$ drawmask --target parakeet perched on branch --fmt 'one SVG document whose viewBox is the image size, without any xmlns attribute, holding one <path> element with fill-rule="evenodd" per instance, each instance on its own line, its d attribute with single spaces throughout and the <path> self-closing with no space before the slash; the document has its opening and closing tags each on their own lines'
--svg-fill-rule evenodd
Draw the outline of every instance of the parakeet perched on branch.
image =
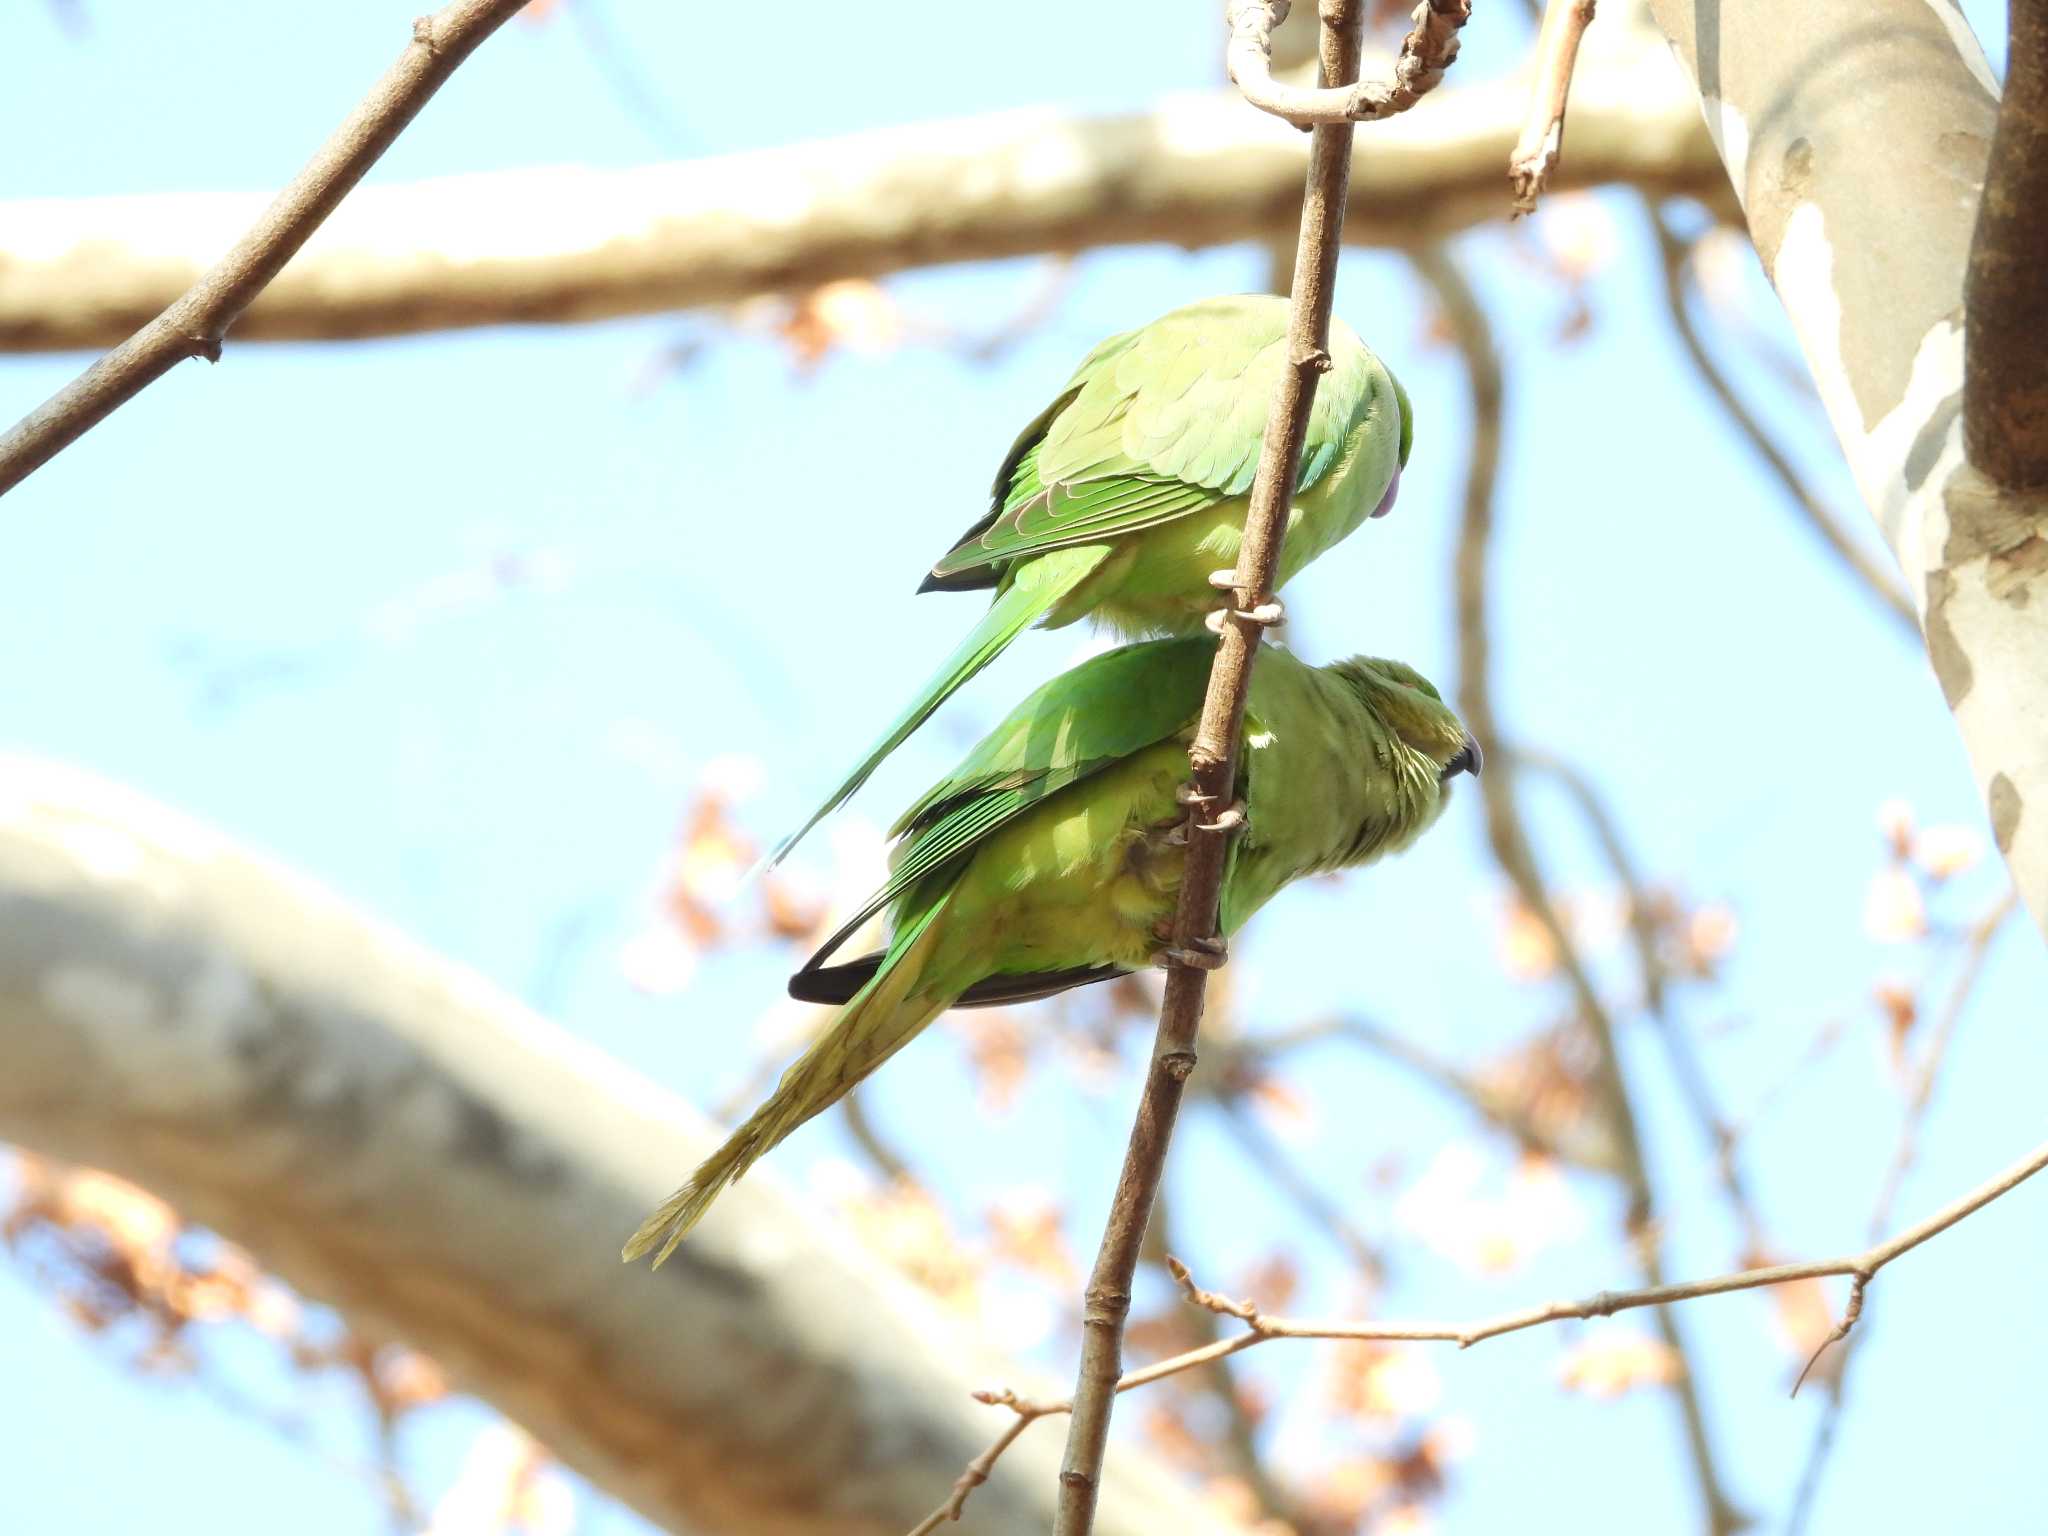
<svg viewBox="0 0 2048 1536">
<path fill-rule="evenodd" d="M 949 697 L 1034 622 L 1054 629 L 1087 616 L 1128 635 L 1197 633 L 1220 600 L 1211 577 L 1236 563 L 1266 420 L 1287 355 L 1288 300 L 1244 294 L 1200 301 L 1101 343 L 1013 444 L 994 480 L 990 509 L 934 566 L 919 591 L 994 590 L 989 611 L 821 806 L 768 856 L 771 865 L 842 802 Z M 1274 588 L 1391 504 L 1413 439 L 1409 402 L 1394 376 L 1347 326 L 1331 322 L 1331 368 L 1318 384 Z"/>
<path fill-rule="evenodd" d="M 1185 857 L 1185 810 L 1176 798 L 1216 647 L 1204 637 L 1135 644 L 1095 657 L 1040 687 L 899 820 L 890 880 L 790 982 L 799 1000 L 844 1004 L 829 1028 L 782 1077 L 774 1093 L 633 1237 L 624 1256 L 667 1255 L 725 1187 L 799 1125 L 831 1105 L 949 1007 L 1029 1000 L 1155 964 L 1170 931 Z M 1400 662 L 1359 657 L 1317 669 L 1274 647 L 1263 652 L 1252 679 L 1238 786 L 1246 822 L 1230 844 L 1218 928 L 1227 937 L 1290 880 L 1362 864 L 1410 845 L 1442 812 L 1453 776 L 1480 768 L 1478 746 L 1428 681 Z M 893 930 L 883 953 L 827 965 L 836 948 L 885 908 Z"/>
</svg>

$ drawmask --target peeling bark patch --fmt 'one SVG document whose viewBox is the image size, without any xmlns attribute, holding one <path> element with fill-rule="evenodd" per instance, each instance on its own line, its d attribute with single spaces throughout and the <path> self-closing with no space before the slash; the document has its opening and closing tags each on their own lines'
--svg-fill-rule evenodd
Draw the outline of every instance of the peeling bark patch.
<svg viewBox="0 0 2048 1536">
<path fill-rule="evenodd" d="M 1915 437 L 1904 461 L 1904 478 L 1910 492 L 1919 492 L 1942 453 L 1950 430 L 1962 410 L 1962 391 L 1956 390 L 1944 399 Z"/>
<path fill-rule="evenodd" d="M 1940 557 L 1945 566 L 1954 567 L 1983 556 L 2011 558 L 2026 545 L 2048 536 L 2048 499 L 2007 494 L 1972 465 L 1959 466 L 1942 488 L 1950 526 Z"/>
<path fill-rule="evenodd" d="M 2033 534 L 2013 549 L 1992 555 L 1986 569 L 1986 587 L 1991 596 L 2015 608 L 2027 607 L 2035 580 L 2048 571 L 2048 539 Z"/>
<path fill-rule="evenodd" d="M 1933 163 L 1953 178 L 1960 189 L 1974 201 L 1984 185 L 1990 150 L 1990 141 L 1984 134 L 1960 130 L 1942 133 L 1935 139 Z"/>
<path fill-rule="evenodd" d="M 1994 773 L 1989 785 L 1987 797 L 1995 843 L 2002 853 L 2010 853 L 2023 808 L 2021 795 L 2011 779 L 2003 772 Z"/>
<path fill-rule="evenodd" d="M 1743 202 L 1750 215 L 1753 240 L 1768 277 L 1776 284 L 1778 258 L 1793 216 L 1812 203 L 1815 151 L 1812 141 L 1802 135 L 1788 144 L 1773 168 L 1763 155 L 1753 160 L 1752 178 L 1761 185 L 1748 186 Z"/>
<path fill-rule="evenodd" d="M 1974 679 L 1972 665 L 1948 622 L 1947 605 L 1956 585 L 1954 576 L 1947 569 L 1935 569 L 1927 574 L 1924 628 L 1929 656 L 1951 712 L 1959 709 L 1970 692 Z"/>
</svg>

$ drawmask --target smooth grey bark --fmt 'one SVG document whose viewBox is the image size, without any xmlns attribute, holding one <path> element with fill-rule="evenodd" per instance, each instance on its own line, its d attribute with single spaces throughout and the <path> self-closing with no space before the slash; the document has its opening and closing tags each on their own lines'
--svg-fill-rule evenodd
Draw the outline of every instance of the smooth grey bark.
<svg viewBox="0 0 2048 1536">
<path fill-rule="evenodd" d="M 909 1288 L 756 1172 L 659 1272 L 619 1263 L 620 1242 L 719 1137 L 697 1113 L 467 973 L 180 815 L 80 772 L 28 759 L 0 758 L 0 1138 L 129 1177 L 240 1244 L 308 1296 L 338 1306 L 358 1328 L 420 1347 L 596 1483 L 669 1528 L 759 1536 L 898 1536 L 941 1501 L 966 1463 L 1006 1421 L 966 1396 L 971 1385 L 1037 1386 L 963 1337 Z M 1058 1435 L 1029 1433 L 972 1501 L 963 1531 L 1039 1534 L 1051 1522 Z M 1139 1454 L 1122 1453 L 1105 1496 L 1105 1528 L 1134 1536 L 1168 1530 L 1223 1536 L 1230 1528 Z"/>
<path fill-rule="evenodd" d="M 1998 85 L 1972 32 L 1948 0 L 1651 0 L 1651 9 L 1700 92 L 1704 116 L 1744 210 L 1756 249 L 1783 303 L 1863 498 L 1896 557 L 1919 612 L 1930 658 L 1960 730 L 1999 847 L 2038 926 L 2048 934 L 2048 499 L 2004 493 L 1965 462 L 1962 419 L 1965 272 L 1998 108 Z"/>
</svg>

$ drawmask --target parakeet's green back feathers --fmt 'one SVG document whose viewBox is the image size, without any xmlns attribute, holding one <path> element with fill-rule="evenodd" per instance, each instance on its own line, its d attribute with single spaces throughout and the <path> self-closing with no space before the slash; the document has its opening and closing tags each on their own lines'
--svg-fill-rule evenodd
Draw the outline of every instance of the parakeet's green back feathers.
<svg viewBox="0 0 2048 1536">
<path fill-rule="evenodd" d="M 794 1129 L 833 1103 L 951 1005 L 1036 998 L 1150 965 L 1180 894 L 1183 810 L 1174 793 L 1187 772 L 1186 746 L 1216 651 L 1207 637 L 1144 642 L 1094 657 L 1035 690 L 899 821 L 897 858 L 882 891 L 797 974 L 792 995 L 845 1004 L 767 1099 L 632 1238 L 625 1257 L 666 1256 L 723 1190 Z M 1400 663 L 1365 657 L 1314 669 L 1277 646 L 1263 654 L 1252 676 L 1238 789 L 1249 823 L 1229 844 L 1219 914 L 1221 932 L 1232 933 L 1280 889 L 1306 874 L 1355 866 L 1407 846 L 1438 818 L 1452 774 L 1478 766 L 1476 748 L 1428 682 Z M 857 926 L 887 906 L 893 933 L 883 954 L 824 965 Z"/>
<path fill-rule="evenodd" d="M 995 589 L 989 612 L 811 817 L 763 861 L 771 865 L 846 798 L 948 698 L 1034 623 L 1054 628 L 1086 618 L 1125 635 L 1197 633 L 1218 602 L 1209 575 L 1235 558 L 1275 387 L 1288 367 L 1288 301 L 1269 295 L 1239 295 L 1193 303 L 1100 344 L 1010 446 L 993 487 L 990 509 L 933 567 L 921 590 Z M 1351 330 L 1333 321 L 1330 338 L 1331 369 L 1318 384 L 1277 581 L 1281 583 L 1390 503 L 1410 438 L 1408 411 L 1399 385 Z"/>
<path fill-rule="evenodd" d="M 1238 295 L 1191 304 L 1100 347 L 1080 366 L 1062 394 L 1015 445 L 993 490 L 991 510 L 935 565 L 927 586 L 959 585 L 968 574 L 1052 548 L 1136 532 L 1251 490 L 1268 410 L 1287 357 L 1288 301 L 1267 295 Z M 1333 322 L 1331 345 L 1334 366 L 1319 387 L 1303 452 L 1296 492 L 1316 484 L 1340 458 L 1348 438 L 1377 400 L 1380 375 L 1393 382 L 1349 328 Z M 1405 463 L 1406 407 L 1387 402 L 1401 417 Z"/>
</svg>

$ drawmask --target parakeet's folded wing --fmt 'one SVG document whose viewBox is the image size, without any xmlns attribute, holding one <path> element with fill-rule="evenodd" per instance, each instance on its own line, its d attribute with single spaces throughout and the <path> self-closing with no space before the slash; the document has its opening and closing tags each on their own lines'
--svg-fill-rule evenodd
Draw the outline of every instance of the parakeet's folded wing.
<svg viewBox="0 0 2048 1536">
<path fill-rule="evenodd" d="M 993 490 L 994 507 L 934 567 L 927 588 L 993 585 L 1003 564 L 1052 549 L 1110 539 L 1183 516 L 1251 489 L 1267 415 L 1286 356 L 1286 304 L 1257 296 L 1236 296 L 1189 306 L 1100 347 L 1080 367 L 1066 390 L 1013 447 Z M 1296 490 L 1308 489 L 1335 465 L 1345 439 L 1365 417 L 1372 402 L 1370 368 L 1344 365 L 1328 374 L 1317 391 Z"/>
<path fill-rule="evenodd" d="M 1038 802 L 1190 726 L 1198 713 L 1205 680 L 1216 650 L 1212 641 L 1198 638 L 1127 647 L 1101 655 L 1048 682 L 1022 702 L 954 771 L 927 791 L 890 831 L 905 840 L 888 880 L 802 968 L 792 988 L 817 971 L 857 929 L 937 870 L 968 855 L 989 836 Z"/>
</svg>

